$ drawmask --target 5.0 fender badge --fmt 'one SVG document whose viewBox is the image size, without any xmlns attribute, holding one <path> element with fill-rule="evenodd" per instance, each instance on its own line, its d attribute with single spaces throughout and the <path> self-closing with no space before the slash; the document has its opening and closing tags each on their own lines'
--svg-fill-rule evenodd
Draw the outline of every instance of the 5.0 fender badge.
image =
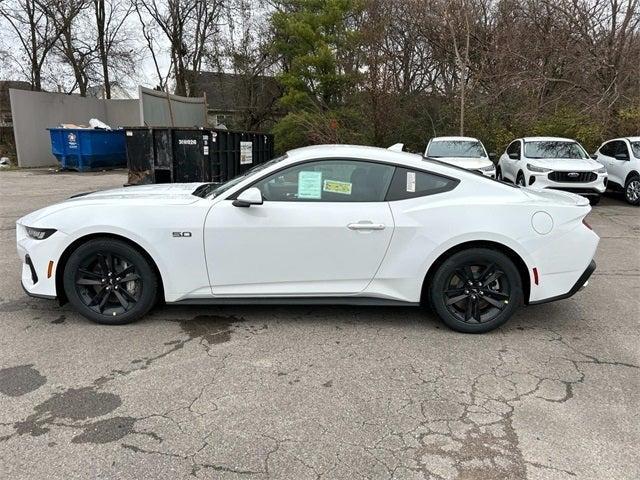
<svg viewBox="0 0 640 480">
<path fill-rule="evenodd" d="M 192 233 L 188 231 L 185 231 L 181 232 L 172 232 L 172 236 L 175 238 L 185 238 L 192 237 Z"/>
</svg>

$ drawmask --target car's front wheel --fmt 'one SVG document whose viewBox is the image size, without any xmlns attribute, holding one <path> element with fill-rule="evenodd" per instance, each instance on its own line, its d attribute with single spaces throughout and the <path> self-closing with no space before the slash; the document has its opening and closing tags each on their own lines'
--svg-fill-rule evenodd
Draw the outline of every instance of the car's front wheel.
<svg viewBox="0 0 640 480">
<path fill-rule="evenodd" d="M 520 186 L 525 187 L 526 185 L 524 174 L 521 172 L 519 172 L 517 176 L 516 184 Z"/>
<path fill-rule="evenodd" d="M 442 263 L 433 276 L 429 291 L 431 304 L 438 315 L 446 325 L 454 330 L 467 333 L 483 333 L 494 329 L 505 323 L 521 305 L 523 301 L 522 281 L 518 270 L 510 258 L 498 251 L 486 248 L 472 248 L 454 254 Z"/>
<path fill-rule="evenodd" d="M 626 181 L 625 188 L 625 199 L 629 204 L 634 205 L 640 205 L 640 176 L 633 175 Z"/>
<path fill-rule="evenodd" d="M 503 181 L 503 178 L 501 168 L 498 166 L 496 169 L 496 179 L 500 181 Z"/>
<path fill-rule="evenodd" d="M 144 316 L 155 303 L 158 287 L 158 280 L 153 268 L 141 252 L 123 241 L 105 238 L 91 240 L 81 245 L 72 252 L 65 266 L 63 276 L 64 289 L 70 303 L 84 316 L 98 323 L 115 325 L 130 323 Z"/>
</svg>

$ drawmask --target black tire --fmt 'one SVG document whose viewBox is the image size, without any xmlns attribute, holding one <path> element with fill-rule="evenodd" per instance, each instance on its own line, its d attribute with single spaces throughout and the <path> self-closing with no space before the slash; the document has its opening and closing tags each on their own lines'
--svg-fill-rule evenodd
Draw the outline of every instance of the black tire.
<svg viewBox="0 0 640 480">
<path fill-rule="evenodd" d="M 503 325 L 523 303 L 522 279 L 514 263 L 505 255 L 499 251 L 486 248 L 472 248 L 453 254 L 439 266 L 430 285 L 429 296 L 434 310 L 445 324 L 451 329 L 465 333 L 485 333 Z M 471 281 L 475 285 L 468 285 Z"/>
<path fill-rule="evenodd" d="M 597 196 L 590 196 L 588 197 L 590 205 L 593 206 L 597 205 L 600 201 L 601 200 L 601 196 L 599 195 Z"/>
<path fill-rule="evenodd" d="M 153 268 L 143 254 L 122 240 L 106 239 L 89 240 L 73 251 L 66 264 L 63 275 L 64 290 L 69 301 L 79 313 L 89 319 L 101 324 L 120 325 L 136 321 L 145 315 L 156 302 L 158 290 L 158 280 Z"/>
<path fill-rule="evenodd" d="M 524 175 L 522 172 L 518 172 L 516 180 L 516 184 L 525 187 L 526 185 Z"/>
<path fill-rule="evenodd" d="M 640 176 L 634 175 L 629 177 L 625 183 L 624 193 L 626 202 L 632 205 L 640 205 Z"/>
<path fill-rule="evenodd" d="M 502 173 L 500 167 L 497 167 L 496 170 L 496 179 L 502 181 L 503 181 L 503 178 Z"/>
</svg>

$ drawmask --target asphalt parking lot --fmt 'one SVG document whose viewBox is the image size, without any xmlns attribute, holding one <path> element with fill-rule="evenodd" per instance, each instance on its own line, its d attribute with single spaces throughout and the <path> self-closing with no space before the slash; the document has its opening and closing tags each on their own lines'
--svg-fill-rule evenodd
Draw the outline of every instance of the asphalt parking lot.
<svg viewBox="0 0 640 480">
<path fill-rule="evenodd" d="M 639 479 L 640 407 L 640 211 L 615 197 L 604 198 L 588 219 L 602 239 L 596 259 L 598 267 L 587 289 L 566 301 L 524 309 L 503 328 L 482 336 L 455 334 L 422 309 L 345 307 L 159 307 L 140 323 L 119 327 L 97 326 L 56 303 L 27 297 L 20 287 L 20 263 L 15 250 L 15 219 L 29 212 L 75 193 L 123 185 L 125 173 L 78 174 L 33 170 L 0 172 L 0 320 L 0 478 L 112 478 L 319 479 Z"/>
</svg>

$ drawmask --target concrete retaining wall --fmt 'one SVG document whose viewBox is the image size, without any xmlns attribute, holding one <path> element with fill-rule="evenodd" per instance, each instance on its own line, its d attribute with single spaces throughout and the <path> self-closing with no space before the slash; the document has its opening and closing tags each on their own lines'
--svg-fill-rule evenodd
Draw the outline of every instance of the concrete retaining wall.
<svg viewBox="0 0 640 480">
<path fill-rule="evenodd" d="M 133 126 L 140 125 L 140 110 L 138 100 L 107 100 L 55 93 L 38 92 L 10 89 L 10 96 L 17 156 L 19 166 L 24 167 L 52 166 L 57 164 L 57 160 L 51 153 L 50 137 L 47 128 L 56 127 L 61 123 L 88 124 L 91 118 L 97 118 L 108 124 L 114 128 L 118 126 Z"/>
</svg>

